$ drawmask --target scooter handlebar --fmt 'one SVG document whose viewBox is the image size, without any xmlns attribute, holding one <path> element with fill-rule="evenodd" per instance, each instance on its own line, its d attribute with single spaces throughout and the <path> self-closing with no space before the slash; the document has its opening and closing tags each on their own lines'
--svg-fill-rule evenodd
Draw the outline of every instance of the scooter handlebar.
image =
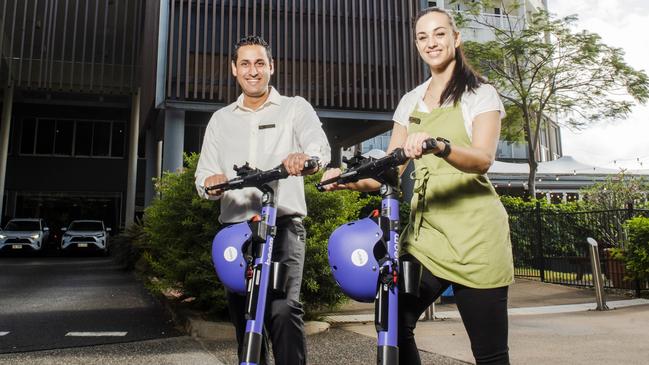
<svg viewBox="0 0 649 365">
<path fill-rule="evenodd" d="M 223 191 L 239 189 L 246 187 L 259 187 L 265 184 L 273 181 L 287 178 L 289 175 L 282 163 L 273 169 L 263 171 L 256 169 L 251 169 L 238 176 L 223 183 L 212 186 L 205 187 L 205 192 L 217 190 L 223 190 Z M 304 162 L 304 167 L 302 171 L 308 171 L 317 168 L 319 165 L 319 159 L 314 157 Z M 234 170 L 237 170 L 236 165 Z"/>
<path fill-rule="evenodd" d="M 336 183 L 341 184 L 353 182 L 366 178 L 372 178 L 377 176 L 382 173 L 387 169 L 402 165 L 409 160 L 402 148 L 397 148 L 383 158 L 377 159 L 368 158 L 367 161 L 342 173 L 341 175 L 322 181 L 316 184 L 317 190 L 321 192 L 325 191 L 325 186 L 331 184 Z M 432 138 L 425 140 L 422 144 L 422 149 L 426 152 L 430 151 L 436 147 L 436 140 Z"/>
</svg>

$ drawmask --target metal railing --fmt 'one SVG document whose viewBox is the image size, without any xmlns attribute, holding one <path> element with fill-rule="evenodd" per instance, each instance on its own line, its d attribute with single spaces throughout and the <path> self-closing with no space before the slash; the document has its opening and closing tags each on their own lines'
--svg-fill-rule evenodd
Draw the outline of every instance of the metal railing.
<svg viewBox="0 0 649 365">
<path fill-rule="evenodd" d="M 622 289 L 649 290 L 649 283 L 633 282 L 626 279 L 627 274 L 623 262 L 612 258 L 610 253 L 612 248 L 623 248 L 627 239 L 624 225 L 625 221 L 636 216 L 649 216 L 649 210 L 622 209 L 618 210 L 579 212 L 560 212 L 542 211 L 538 205 L 536 209 L 509 212 L 512 243 L 516 277 L 537 278 L 545 282 L 579 286 L 594 286 L 586 237 L 592 237 L 599 243 L 598 248 L 601 259 L 601 265 L 604 276 L 604 287 Z"/>
</svg>

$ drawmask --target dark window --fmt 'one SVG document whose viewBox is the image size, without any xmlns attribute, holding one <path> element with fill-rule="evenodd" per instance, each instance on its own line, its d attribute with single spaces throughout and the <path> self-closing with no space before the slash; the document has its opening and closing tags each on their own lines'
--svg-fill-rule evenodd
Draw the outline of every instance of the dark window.
<svg viewBox="0 0 649 365">
<path fill-rule="evenodd" d="M 145 158 L 146 156 L 146 138 L 142 137 L 138 139 L 138 158 Z M 157 144 L 156 147 L 157 149 Z"/>
<path fill-rule="evenodd" d="M 54 153 L 60 155 L 72 155 L 72 148 L 74 129 L 74 122 L 67 120 L 60 120 L 56 122 L 55 141 L 55 149 Z"/>
<path fill-rule="evenodd" d="M 36 121 L 33 119 L 24 119 L 22 123 L 22 129 L 21 142 L 20 153 L 25 154 L 34 154 L 34 145 L 35 129 Z"/>
<path fill-rule="evenodd" d="M 38 231 L 41 229 L 40 225 L 38 221 L 28 221 L 14 220 L 10 220 L 5 228 L 6 231 Z"/>
<path fill-rule="evenodd" d="M 71 231 L 103 231 L 103 226 L 102 222 L 86 221 L 75 221 L 70 224 L 69 229 Z"/>
<path fill-rule="evenodd" d="M 53 152 L 55 131 L 56 124 L 55 120 L 46 119 L 42 119 L 38 121 L 37 129 L 36 152 L 38 154 L 52 154 Z"/>
<path fill-rule="evenodd" d="M 92 128 L 93 126 L 91 122 L 77 122 L 76 126 L 75 145 L 75 155 L 80 156 L 88 156 L 91 154 L 92 138 L 93 132 Z"/>
<path fill-rule="evenodd" d="M 110 142 L 110 128 L 111 124 L 107 122 L 95 122 L 94 125 L 93 137 L 92 156 L 108 156 L 109 152 Z"/>
<path fill-rule="evenodd" d="M 116 157 L 124 157 L 124 146 L 126 130 L 125 129 L 125 122 L 114 122 L 112 126 L 111 156 Z"/>
<path fill-rule="evenodd" d="M 188 126 L 185 128 L 184 143 L 184 151 L 188 153 L 195 152 L 197 153 L 200 152 L 200 147 L 201 143 L 200 138 L 200 126 Z"/>
<path fill-rule="evenodd" d="M 499 15 L 501 14 L 501 9 L 497 7 L 495 8 L 494 9 L 494 14 Z"/>
</svg>

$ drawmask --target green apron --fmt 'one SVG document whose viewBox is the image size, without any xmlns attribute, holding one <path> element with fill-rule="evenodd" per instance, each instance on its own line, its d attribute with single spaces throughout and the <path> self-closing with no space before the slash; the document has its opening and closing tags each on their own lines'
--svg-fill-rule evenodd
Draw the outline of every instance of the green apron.
<svg viewBox="0 0 649 365">
<path fill-rule="evenodd" d="M 410 221 L 402 236 L 402 250 L 413 255 L 435 276 L 472 288 L 492 288 L 506 286 L 513 282 L 513 265 L 508 216 L 487 176 L 459 171 L 443 159 L 430 154 L 414 161 L 415 170 L 413 176 L 415 183 L 411 205 Z M 438 108 L 429 113 L 418 112 L 416 108 L 411 115 L 408 133 L 426 132 L 432 136 L 441 136 L 451 141 L 453 146 L 471 147 L 471 142 L 465 128 L 462 112 L 459 104 L 455 106 Z"/>
</svg>

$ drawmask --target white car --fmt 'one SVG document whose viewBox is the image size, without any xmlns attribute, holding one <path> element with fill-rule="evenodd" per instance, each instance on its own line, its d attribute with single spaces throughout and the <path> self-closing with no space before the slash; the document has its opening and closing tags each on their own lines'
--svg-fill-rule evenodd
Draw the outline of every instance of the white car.
<svg viewBox="0 0 649 365">
<path fill-rule="evenodd" d="M 26 250 L 37 251 L 41 251 L 49 239 L 49 228 L 43 219 L 33 218 L 26 218 L 22 219 L 11 219 L 7 224 L 4 230 L 0 231 L 0 251 L 22 251 Z"/>
<path fill-rule="evenodd" d="M 102 220 L 75 220 L 70 223 L 69 227 L 60 229 L 63 231 L 61 242 L 61 250 L 68 250 L 77 249 L 82 250 L 98 250 L 104 254 L 108 254 L 108 234 L 111 230 L 111 228 L 106 228 Z"/>
</svg>

